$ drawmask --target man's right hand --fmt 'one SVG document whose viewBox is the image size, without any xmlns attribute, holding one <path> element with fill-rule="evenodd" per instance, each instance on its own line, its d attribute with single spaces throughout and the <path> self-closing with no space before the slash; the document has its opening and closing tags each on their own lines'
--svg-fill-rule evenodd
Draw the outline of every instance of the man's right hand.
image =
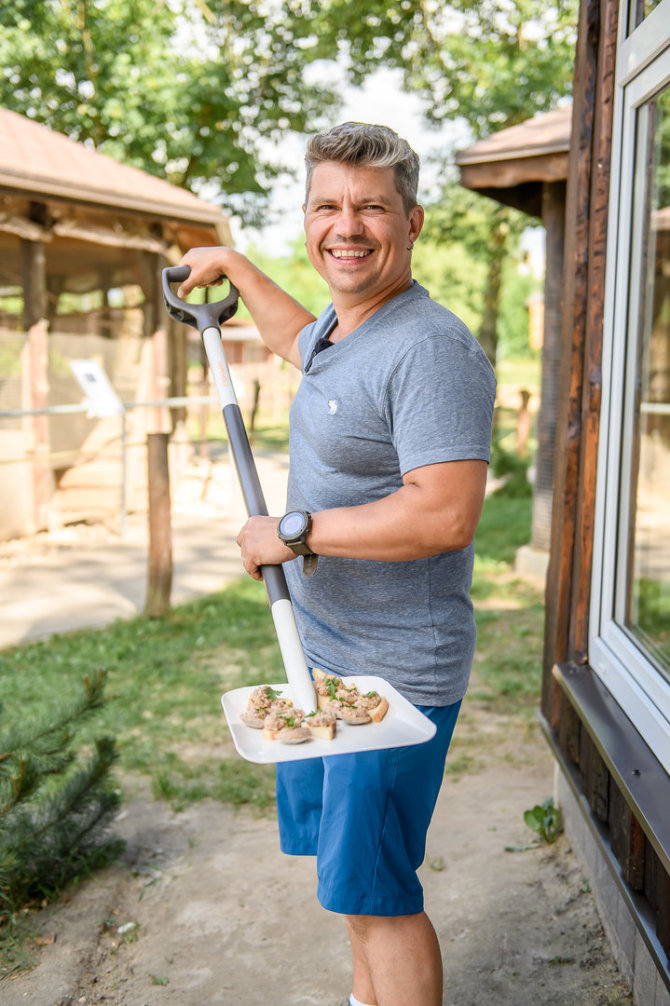
<svg viewBox="0 0 670 1006">
<path fill-rule="evenodd" d="M 179 265 L 188 265 L 191 270 L 189 277 L 178 288 L 177 295 L 182 299 L 196 287 L 205 287 L 219 284 L 225 276 L 238 290 L 241 298 L 251 315 L 262 339 L 271 351 L 300 369 L 301 364 L 298 346 L 298 335 L 305 326 L 315 320 L 315 316 L 277 285 L 264 273 L 255 267 L 246 256 L 228 247 L 200 247 L 189 250 L 182 258 Z"/>
<path fill-rule="evenodd" d="M 191 274 L 179 287 L 176 295 L 183 299 L 196 287 L 206 287 L 220 284 L 226 276 L 226 266 L 229 256 L 240 254 L 227 247 L 197 247 L 189 250 L 182 258 L 179 264 L 181 266 L 189 266 Z"/>
</svg>

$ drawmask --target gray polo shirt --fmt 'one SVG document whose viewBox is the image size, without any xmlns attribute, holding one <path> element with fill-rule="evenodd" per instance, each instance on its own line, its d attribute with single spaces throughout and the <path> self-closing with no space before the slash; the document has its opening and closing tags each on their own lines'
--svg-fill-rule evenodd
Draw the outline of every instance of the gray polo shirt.
<svg viewBox="0 0 670 1006">
<path fill-rule="evenodd" d="M 402 475 L 417 467 L 456 460 L 489 458 L 495 387 L 494 373 L 478 342 L 456 316 L 431 300 L 427 291 L 417 283 L 387 303 L 346 338 L 312 356 L 315 345 L 337 322 L 332 305 L 301 332 L 299 343 L 304 375 L 291 409 L 288 508 L 313 512 L 334 507 L 359 505 L 385 497 L 402 486 Z M 388 562 L 320 556 L 316 575 L 304 578 L 301 558 L 284 565 L 308 664 L 342 675 L 357 673 L 381 675 L 416 705 L 447 705 L 464 697 L 475 646 L 475 627 L 470 596 L 474 545 L 467 548 L 407 562 Z"/>
</svg>

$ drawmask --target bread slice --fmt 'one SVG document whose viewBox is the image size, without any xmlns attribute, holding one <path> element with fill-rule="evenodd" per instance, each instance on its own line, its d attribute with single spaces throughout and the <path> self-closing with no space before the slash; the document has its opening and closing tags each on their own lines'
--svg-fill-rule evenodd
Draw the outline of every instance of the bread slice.
<svg viewBox="0 0 670 1006">
<path fill-rule="evenodd" d="M 304 717 L 304 711 L 297 709 L 282 707 L 283 708 L 271 710 L 264 720 L 262 735 L 263 739 L 270 740 L 281 739 L 281 735 L 287 731 L 301 728 Z M 303 739 L 308 739 L 308 736 L 304 736 Z"/>
<path fill-rule="evenodd" d="M 314 715 L 306 717 L 304 724 L 315 738 L 327 740 L 333 740 L 336 732 L 336 717 L 334 713 L 326 711 L 318 711 Z"/>
<path fill-rule="evenodd" d="M 389 708 L 388 700 L 384 697 L 380 695 L 380 701 L 376 706 L 367 709 L 368 714 L 373 722 L 380 722 L 385 716 Z"/>
</svg>

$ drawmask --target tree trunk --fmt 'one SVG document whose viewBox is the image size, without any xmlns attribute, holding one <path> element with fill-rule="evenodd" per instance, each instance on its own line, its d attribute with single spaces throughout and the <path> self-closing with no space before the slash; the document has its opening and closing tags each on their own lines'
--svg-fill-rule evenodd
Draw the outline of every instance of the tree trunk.
<svg viewBox="0 0 670 1006">
<path fill-rule="evenodd" d="M 493 211 L 491 228 L 488 241 L 487 254 L 488 269 L 484 299 L 484 305 L 479 335 L 479 341 L 494 369 L 496 369 L 498 336 L 497 326 L 499 313 L 503 262 L 506 252 L 506 243 L 509 230 L 506 210 L 501 206 Z"/>
</svg>

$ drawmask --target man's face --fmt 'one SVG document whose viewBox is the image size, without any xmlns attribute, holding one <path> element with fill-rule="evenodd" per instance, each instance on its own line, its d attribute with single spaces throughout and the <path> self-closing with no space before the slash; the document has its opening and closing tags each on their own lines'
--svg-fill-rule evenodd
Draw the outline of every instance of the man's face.
<svg viewBox="0 0 670 1006">
<path fill-rule="evenodd" d="M 411 279 L 411 253 L 408 246 L 418 237 L 423 221 L 423 211 L 418 205 L 408 214 L 401 197 L 396 189 L 393 168 L 361 167 L 326 161 L 315 167 L 306 204 L 303 208 L 307 250 L 311 263 L 327 282 L 334 300 L 351 305 L 393 296 L 408 286 Z"/>
</svg>

